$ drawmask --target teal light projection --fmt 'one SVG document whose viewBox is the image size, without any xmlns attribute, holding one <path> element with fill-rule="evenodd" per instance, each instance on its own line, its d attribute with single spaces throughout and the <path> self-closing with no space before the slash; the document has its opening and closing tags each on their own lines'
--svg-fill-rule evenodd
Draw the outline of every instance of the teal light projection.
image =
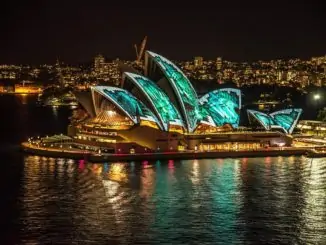
<svg viewBox="0 0 326 245">
<path fill-rule="evenodd" d="M 189 80 L 188 79 L 177 66 L 172 63 L 172 62 L 161 56 L 152 52 L 147 51 L 147 52 L 159 66 L 170 83 L 174 91 L 181 106 L 182 110 L 182 114 L 186 123 L 187 128 L 189 132 L 193 131 L 197 125 L 197 122 L 201 120 L 202 118 L 200 111 L 197 95 Z"/>
<path fill-rule="evenodd" d="M 150 102 L 155 110 L 157 116 L 160 120 L 162 124 L 165 131 L 168 131 L 168 127 L 169 123 L 171 124 L 175 124 L 183 126 L 182 119 L 179 113 L 175 107 L 171 102 L 168 96 L 153 82 L 146 77 L 131 73 L 126 72 L 123 74 L 127 77 L 140 89 Z"/>
<path fill-rule="evenodd" d="M 139 119 L 139 117 L 147 120 L 156 122 L 159 126 L 161 126 L 160 125 L 157 119 L 153 113 L 139 100 L 130 93 L 127 91 L 119 88 L 106 86 L 98 86 L 94 89 L 111 101 L 118 107 L 128 115 L 135 123 L 139 123 L 138 117 Z"/>
<path fill-rule="evenodd" d="M 247 110 L 248 116 L 250 115 L 257 119 L 260 124 L 267 130 L 269 130 L 272 128 L 281 127 L 286 133 L 291 134 L 298 121 L 299 118 L 302 112 L 302 109 L 292 108 L 294 109 L 287 109 L 275 112 L 270 114 L 266 114 L 258 111 L 252 110 Z"/>
<path fill-rule="evenodd" d="M 257 111 L 253 110 L 247 110 L 248 115 L 250 115 L 258 121 L 266 130 L 270 130 L 271 129 L 271 125 L 275 124 L 275 123 L 272 117 L 269 116 L 269 115 L 262 112 Z"/>
<path fill-rule="evenodd" d="M 202 115 L 205 119 L 211 117 L 214 122 L 216 126 L 222 126 L 226 124 L 230 124 L 233 128 L 237 128 L 239 125 L 240 116 L 241 100 L 241 91 L 238 89 L 225 88 L 227 89 L 221 89 L 213 91 L 207 94 L 200 98 L 199 103 L 201 106 Z"/>
<path fill-rule="evenodd" d="M 283 128 L 290 134 L 293 132 L 294 127 L 295 127 L 302 112 L 302 109 L 286 109 L 284 110 L 278 111 L 270 114 L 274 119 L 277 125 L 281 126 Z"/>
</svg>

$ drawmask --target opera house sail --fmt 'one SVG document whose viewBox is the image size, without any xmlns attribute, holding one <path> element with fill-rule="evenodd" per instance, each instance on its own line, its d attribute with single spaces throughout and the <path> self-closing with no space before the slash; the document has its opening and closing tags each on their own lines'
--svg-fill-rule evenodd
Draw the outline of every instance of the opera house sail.
<svg viewBox="0 0 326 245">
<path fill-rule="evenodd" d="M 143 96 L 148 100 L 156 115 L 162 125 L 164 130 L 167 131 L 169 130 L 169 124 L 179 125 L 183 127 L 182 119 L 178 111 L 175 107 L 171 102 L 169 98 L 154 82 L 147 78 L 143 76 L 133 73 L 125 72 L 123 75 L 123 80 L 128 79 L 141 91 Z"/>
<path fill-rule="evenodd" d="M 249 120 L 253 119 L 252 118 L 257 120 L 266 130 L 270 130 L 274 128 L 280 128 L 285 132 L 291 135 L 297 122 L 302 112 L 302 109 L 297 108 L 293 108 L 291 109 L 287 109 L 274 112 L 270 114 L 268 114 L 253 110 L 247 110 Z"/>
<path fill-rule="evenodd" d="M 196 92 L 188 79 L 180 69 L 170 61 L 162 56 L 152 52 L 146 50 L 145 61 L 146 67 L 148 67 L 145 71 L 145 75 L 152 77 L 157 75 L 151 73 L 156 71 L 156 68 L 150 67 L 154 65 L 160 69 L 164 76 L 162 80 L 158 81 L 159 86 L 162 86 L 170 97 L 172 102 L 174 102 L 176 106 L 180 111 L 182 115 L 187 128 L 188 132 L 193 132 L 196 127 L 198 122 L 202 119 L 202 115 L 201 115 L 197 96 Z"/>
<path fill-rule="evenodd" d="M 104 113 L 110 116 L 116 112 L 112 106 L 113 105 L 125 114 L 129 118 L 131 119 L 134 124 L 140 124 L 142 120 L 153 122 L 158 125 L 160 125 L 155 115 L 140 101 L 127 91 L 119 88 L 114 87 L 102 86 L 96 86 L 91 88 L 93 101 L 95 110 L 97 116 Z"/>
<path fill-rule="evenodd" d="M 228 124 L 234 128 L 238 128 L 239 124 L 240 117 L 241 99 L 241 91 L 238 89 L 227 88 L 215 90 L 207 94 L 200 98 L 199 103 L 202 109 L 202 113 L 203 117 L 211 117 L 214 122 L 216 126 L 221 127 Z"/>
</svg>

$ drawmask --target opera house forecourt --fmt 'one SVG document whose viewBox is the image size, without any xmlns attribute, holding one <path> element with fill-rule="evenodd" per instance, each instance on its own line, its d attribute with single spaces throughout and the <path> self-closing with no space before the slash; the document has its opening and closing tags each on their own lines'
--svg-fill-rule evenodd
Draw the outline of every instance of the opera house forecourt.
<svg viewBox="0 0 326 245">
<path fill-rule="evenodd" d="M 68 130 L 68 135 L 71 140 L 66 142 L 64 146 L 60 145 L 61 149 L 69 146 L 70 151 L 83 149 L 98 155 L 115 156 L 125 155 L 176 154 L 186 153 L 233 152 L 243 152 L 264 150 L 275 147 L 280 151 L 280 147 L 290 147 L 292 143 L 292 132 L 303 110 L 295 108 L 287 109 L 268 114 L 252 110 L 247 111 L 251 129 L 239 127 L 241 104 L 241 90 L 232 88 L 224 88 L 215 90 L 199 97 L 191 83 L 181 70 L 174 64 L 163 56 L 146 50 L 144 74 L 134 71 L 130 68 L 128 72 L 123 72 L 121 87 L 99 86 L 91 87 L 89 92 L 75 92 L 81 108 L 73 114 Z M 50 148 L 42 139 L 39 143 L 39 147 Z M 56 142 L 52 142 L 52 150 L 56 147 Z"/>
</svg>

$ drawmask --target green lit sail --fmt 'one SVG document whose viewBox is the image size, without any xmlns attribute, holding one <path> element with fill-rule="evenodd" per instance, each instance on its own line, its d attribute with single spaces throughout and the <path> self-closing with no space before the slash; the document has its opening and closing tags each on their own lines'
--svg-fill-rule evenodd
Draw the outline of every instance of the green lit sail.
<svg viewBox="0 0 326 245">
<path fill-rule="evenodd" d="M 262 112 L 257 111 L 253 110 L 247 110 L 248 115 L 252 115 L 266 130 L 270 130 L 271 129 L 271 125 L 275 124 L 275 123 L 272 117 L 269 116 L 269 115 Z"/>
<path fill-rule="evenodd" d="M 287 133 L 291 134 L 302 112 L 302 109 L 292 108 L 294 109 L 287 109 L 275 112 L 270 114 L 266 114 L 258 111 L 252 110 L 247 110 L 248 114 L 252 116 L 257 119 L 260 124 L 267 130 L 270 130 L 271 128 L 280 127 Z"/>
<path fill-rule="evenodd" d="M 200 110 L 197 95 L 189 80 L 188 79 L 179 68 L 170 61 L 163 57 L 159 55 L 152 52 L 147 51 L 148 54 L 153 57 L 153 59 L 159 66 L 170 83 L 175 93 L 183 111 L 181 112 L 186 122 L 188 131 L 191 132 L 194 130 L 197 125 L 197 122 L 201 120 L 202 116 Z"/>
<path fill-rule="evenodd" d="M 129 116 L 135 123 L 139 123 L 138 118 L 146 119 L 147 120 L 156 122 L 159 125 L 158 121 L 155 115 L 139 100 L 130 93 L 128 91 L 118 88 L 106 86 L 98 86 L 94 87 L 94 89 L 101 94 L 111 101 Z"/>
<path fill-rule="evenodd" d="M 270 114 L 273 118 L 276 124 L 282 127 L 283 128 L 290 134 L 292 133 L 295 126 L 302 112 L 302 109 L 285 109 L 287 110 L 278 111 Z"/>
<path fill-rule="evenodd" d="M 226 124 L 230 124 L 233 128 L 237 128 L 239 125 L 240 116 L 241 100 L 241 91 L 238 89 L 225 88 L 227 89 L 221 89 L 213 91 L 205 95 L 198 101 L 201 106 L 201 112 L 204 119 L 210 116 L 213 120 L 216 126 L 222 126 Z"/>
<path fill-rule="evenodd" d="M 156 112 L 158 118 L 160 119 L 164 129 L 167 131 L 169 123 L 173 124 L 177 124 L 183 126 L 182 119 L 179 113 L 175 107 L 171 102 L 168 96 L 153 82 L 147 78 L 143 76 L 136 74 L 125 72 L 124 74 L 141 90 L 142 90 L 144 94 L 150 102 L 154 108 Z"/>
</svg>

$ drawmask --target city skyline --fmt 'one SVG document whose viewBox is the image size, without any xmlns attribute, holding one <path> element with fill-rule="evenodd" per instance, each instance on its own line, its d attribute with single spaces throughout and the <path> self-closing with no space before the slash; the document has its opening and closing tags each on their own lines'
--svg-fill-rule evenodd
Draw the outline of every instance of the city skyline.
<svg viewBox="0 0 326 245">
<path fill-rule="evenodd" d="M 323 56 L 326 52 L 326 33 L 325 29 L 326 19 L 323 15 L 321 2 L 307 3 L 303 1 L 295 3 L 280 3 L 274 2 L 268 6 L 264 6 L 258 2 L 252 1 L 244 3 L 219 3 L 218 8 L 213 6 L 194 6 L 190 4 L 179 6 L 164 5 L 160 8 L 148 6 L 144 7 L 126 6 L 108 3 L 95 5 L 72 2 L 67 3 L 35 1 L 31 3 L 23 3 L 17 6 L 10 3 L 4 4 L 5 13 L 2 17 L 0 26 L 8 36 L 0 41 L 0 64 L 32 64 L 53 63 L 58 58 L 68 63 L 88 62 L 99 52 L 109 58 L 119 58 L 133 61 L 136 57 L 133 45 L 140 43 L 144 36 L 148 36 L 147 50 L 163 53 L 172 60 L 189 60 L 196 56 L 202 56 L 206 59 L 213 59 L 219 56 L 227 60 L 238 61 L 247 61 L 295 58 L 307 59 L 314 56 Z"/>
</svg>

